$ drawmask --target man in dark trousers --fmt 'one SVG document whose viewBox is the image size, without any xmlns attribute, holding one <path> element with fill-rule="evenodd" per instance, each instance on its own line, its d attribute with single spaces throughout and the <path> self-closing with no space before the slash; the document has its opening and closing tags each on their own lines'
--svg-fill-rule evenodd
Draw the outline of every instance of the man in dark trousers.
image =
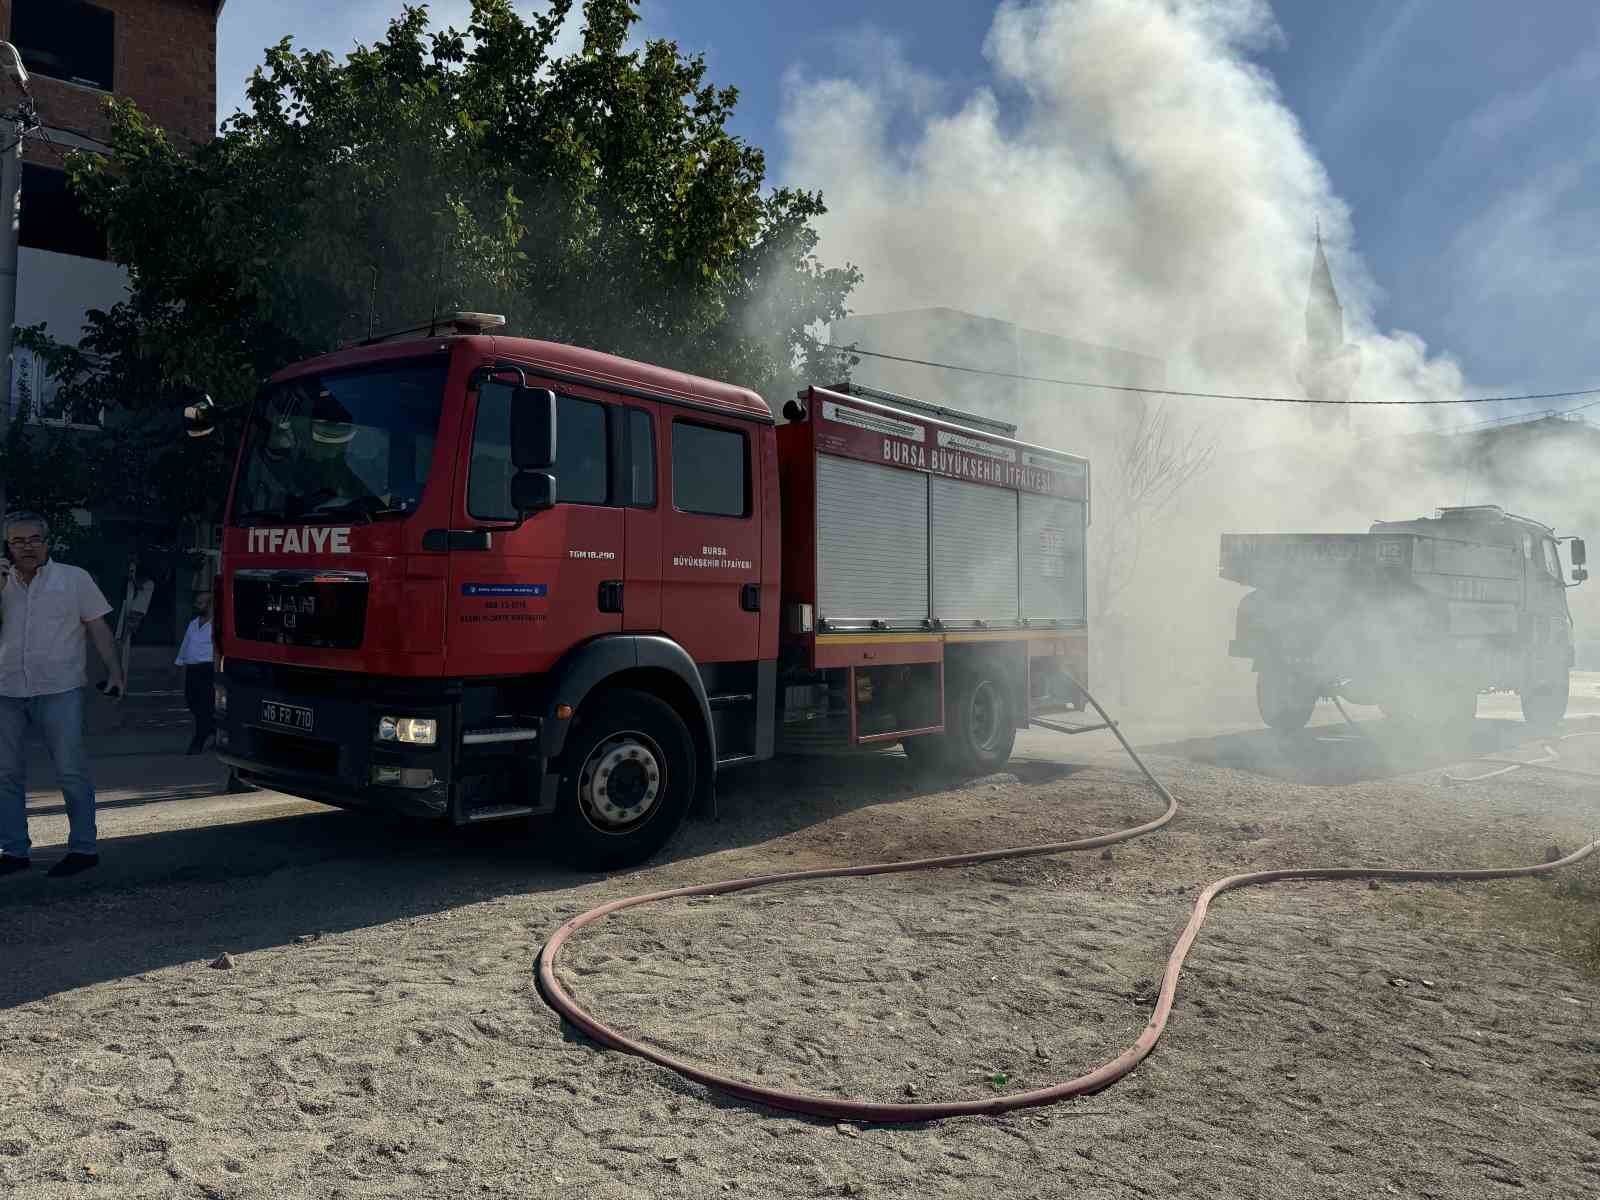
<svg viewBox="0 0 1600 1200">
<path fill-rule="evenodd" d="M 187 751 L 189 755 L 198 755 L 215 732 L 213 638 L 210 593 L 200 590 L 195 596 L 194 605 L 195 616 L 188 626 L 174 664 L 184 669 L 186 703 L 194 719 L 195 731 Z"/>
</svg>

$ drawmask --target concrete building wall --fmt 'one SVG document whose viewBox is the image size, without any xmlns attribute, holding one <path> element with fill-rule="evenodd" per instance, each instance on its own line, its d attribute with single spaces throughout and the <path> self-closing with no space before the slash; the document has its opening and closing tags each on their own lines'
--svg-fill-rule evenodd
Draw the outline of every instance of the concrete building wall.
<svg viewBox="0 0 1600 1200">
<path fill-rule="evenodd" d="M 24 247 L 19 250 L 16 322 L 20 327 L 45 323 L 51 336 L 64 341 L 76 342 L 80 335 L 85 315 L 90 308 L 105 309 L 113 305 L 124 296 L 128 280 L 126 269 L 111 262 Z M 19 351 L 18 367 L 26 361 L 26 351 Z M 46 403 L 46 396 L 36 394 L 35 403 Z"/>
<path fill-rule="evenodd" d="M 1153 357 L 1080 341 L 949 308 L 940 307 L 850 317 L 832 324 L 831 340 L 836 344 L 971 369 L 957 372 L 863 355 L 851 376 L 860 383 L 1013 422 L 1022 438 L 1083 453 L 1143 405 L 1137 394 L 1023 381 L 1005 376 L 1029 376 L 1104 384 L 1158 387 L 1165 383 L 1165 363 Z"/>
</svg>

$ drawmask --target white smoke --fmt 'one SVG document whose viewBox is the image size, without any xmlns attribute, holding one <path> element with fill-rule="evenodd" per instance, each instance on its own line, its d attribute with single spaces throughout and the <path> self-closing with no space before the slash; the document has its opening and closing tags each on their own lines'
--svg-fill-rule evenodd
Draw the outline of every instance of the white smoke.
<svg viewBox="0 0 1600 1200">
<path fill-rule="evenodd" d="M 1447 400 L 1464 394 L 1461 369 L 1411 334 L 1377 327 L 1378 289 L 1358 254 L 1349 212 L 1268 71 L 1251 57 L 1282 37 L 1265 0 L 1006 0 L 997 7 L 984 47 L 989 80 L 963 94 L 909 63 L 892 38 L 858 35 L 824 73 L 798 66 L 785 78 L 785 178 L 824 191 L 830 212 L 819 224 L 823 260 L 858 264 L 866 277 L 852 304 L 861 315 L 943 306 L 1068 338 L 1161 358 L 1167 388 L 1301 396 L 1314 228 L 1319 224 L 1360 366 L 1352 401 Z M 1219 532 L 1364 531 L 1371 519 L 1408 519 L 1466 499 L 1517 506 L 1518 498 L 1476 494 L 1459 473 L 1424 470 L 1396 450 L 1397 434 L 1481 418 L 1482 410 L 1448 406 L 1359 409 L 1339 433 L 1314 424 L 1305 406 L 1171 399 L 1167 410 L 1216 434 L 1219 458 L 1175 508 L 1138 533 L 1140 578 L 1095 638 L 1122 646 L 1109 656 L 1117 671 L 1170 680 L 1190 667 L 1249 686 L 1249 667 L 1224 655 L 1240 588 L 1216 581 Z M 1097 462 L 1095 578 L 1131 540 L 1113 529 L 1117 436 L 1141 401 L 1125 394 L 1039 387 L 1009 393 L 1026 436 L 1087 454 Z M 883 386 L 915 393 L 940 375 L 866 360 L 860 373 Z M 909 354 L 988 367 L 996 356 L 934 334 Z M 894 355 L 906 347 L 874 343 L 853 329 L 842 340 Z"/>
<path fill-rule="evenodd" d="M 1086 341 L 1152 354 L 1166 361 L 1172 386 L 1295 394 L 1315 225 L 1319 220 L 1346 312 L 1347 338 L 1362 349 L 1356 399 L 1447 398 L 1461 393 L 1460 371 L 1409 334 L 1381 334 L 1372 322 L 1377 290 L 1357 255 L 1347 210 L 1269 74 L 1248 57 L 1280 35 L 1263 0 L 1008 0 L 997 9 L 984 49 L 992 74 L 987 85 L 955 98 L 881 36 L 854 45 L 849 76 L 790 71 L 782 123 L 788 178 L 825 192 L 831 212 L 820 224 L 824 258 L 856 262 L 866 275 L 853 307 L 863 314 L 941 304 Z"/>
</svg>

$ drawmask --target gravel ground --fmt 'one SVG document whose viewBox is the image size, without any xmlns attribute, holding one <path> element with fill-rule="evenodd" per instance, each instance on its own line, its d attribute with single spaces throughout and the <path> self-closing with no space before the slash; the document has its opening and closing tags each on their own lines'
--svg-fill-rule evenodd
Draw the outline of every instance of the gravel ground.
<svg viewBox="0 0 1600 1200">
<path fill-rule="evenodd" d="M 915 776 L 897 755 L 855 763 L 787 762 L 731 781 L 718 824 L 693 824 L 661 863 L 623 877 L 571 877 L 498 833 L 457 838 L 289 805 L 276 819 L 150 829 L 125 848 L 135 860 L 146 839 L 194 839 L 191 866 L 69 894 L 28 879 L 0 913 L 0 1190 L 17 1197 L 926 1196 L 1591 1196 L 1600 1190 L 1600 983 L 1584 958 L 1600 947 L 1600 863 L 1584 863 L 1564 879 L 1444 886 L 1288 885 L 1222 897 L 1188 963 L 1167 1037 L 1133 1077 L 1096 1097 L 998 1118 L 966 1118 L 906 1128 L 842 1126 L 736 1104 L 566 1031 L 537 997 L 529 970 L 539 944 L 561 921 L 612 896 L 751 873 L 929 855 L 1082 836 L 1144 822 L 1158 803 L 1108 750 L 1083 737 L 1059 752 L 1077 765 L 1024 758 L 1012 774 L 951 790 Z M 1115 850 L 897 877 L 797 885 L 630 910 L 578 935 L 562 958 L 563 981 L 602 1018 L 718 1071 L 822 1094 L 878 1099 L 972 1097 L 1055 1083 L 1119 1054 L 1147 1022 L 1161 968 L 1200 885 L 1236 870 L 1313 865 L 1494 865 L 1536 861 L 1600 833 L 1600 807 L 1588 780 L 1529 771 L 1453 788 L 1441 769 L 1472 751 L 1419 748 L 1324 728 L 1287 745 L 1259 733 L 1167 744 L 1150 757 L 1184 807 L 1169 829 Z M 1476 751 L 1535 756 L 1513 722 L 1479 721 Z M 1600 772 L 1600 738 L 1564 745 L 1563 764 Z"/>
</svg>

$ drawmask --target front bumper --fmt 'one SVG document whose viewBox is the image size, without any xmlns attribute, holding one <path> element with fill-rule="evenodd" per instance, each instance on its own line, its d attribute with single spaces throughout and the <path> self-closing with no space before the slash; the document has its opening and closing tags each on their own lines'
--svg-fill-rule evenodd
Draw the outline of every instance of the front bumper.
<svg viewBox="0 0 1600 1200">
<path fill-rule="evenodd" d="M 457 681 L 387 679 L 229 659 L 217 681 L 226 689 L 226 711 L 217 712 L 217 754 L 247 782 L 333 806 L 379 810 L 410 817 L 465 823 L 479 814 L 512 803 L 538 812 L 545 808 L 544 764 L 535 727 L 521 742 L 463 745 L 462 728 L 473 720 L 471 698 Z M 429 746 L 376 741 L 376 731 L 383 716 L 424 718 L 437 722 L 437 741 Z M 283 721 L 283 706 L 310 713 L 310 729 L 301 729 Z"/>
</svg>

